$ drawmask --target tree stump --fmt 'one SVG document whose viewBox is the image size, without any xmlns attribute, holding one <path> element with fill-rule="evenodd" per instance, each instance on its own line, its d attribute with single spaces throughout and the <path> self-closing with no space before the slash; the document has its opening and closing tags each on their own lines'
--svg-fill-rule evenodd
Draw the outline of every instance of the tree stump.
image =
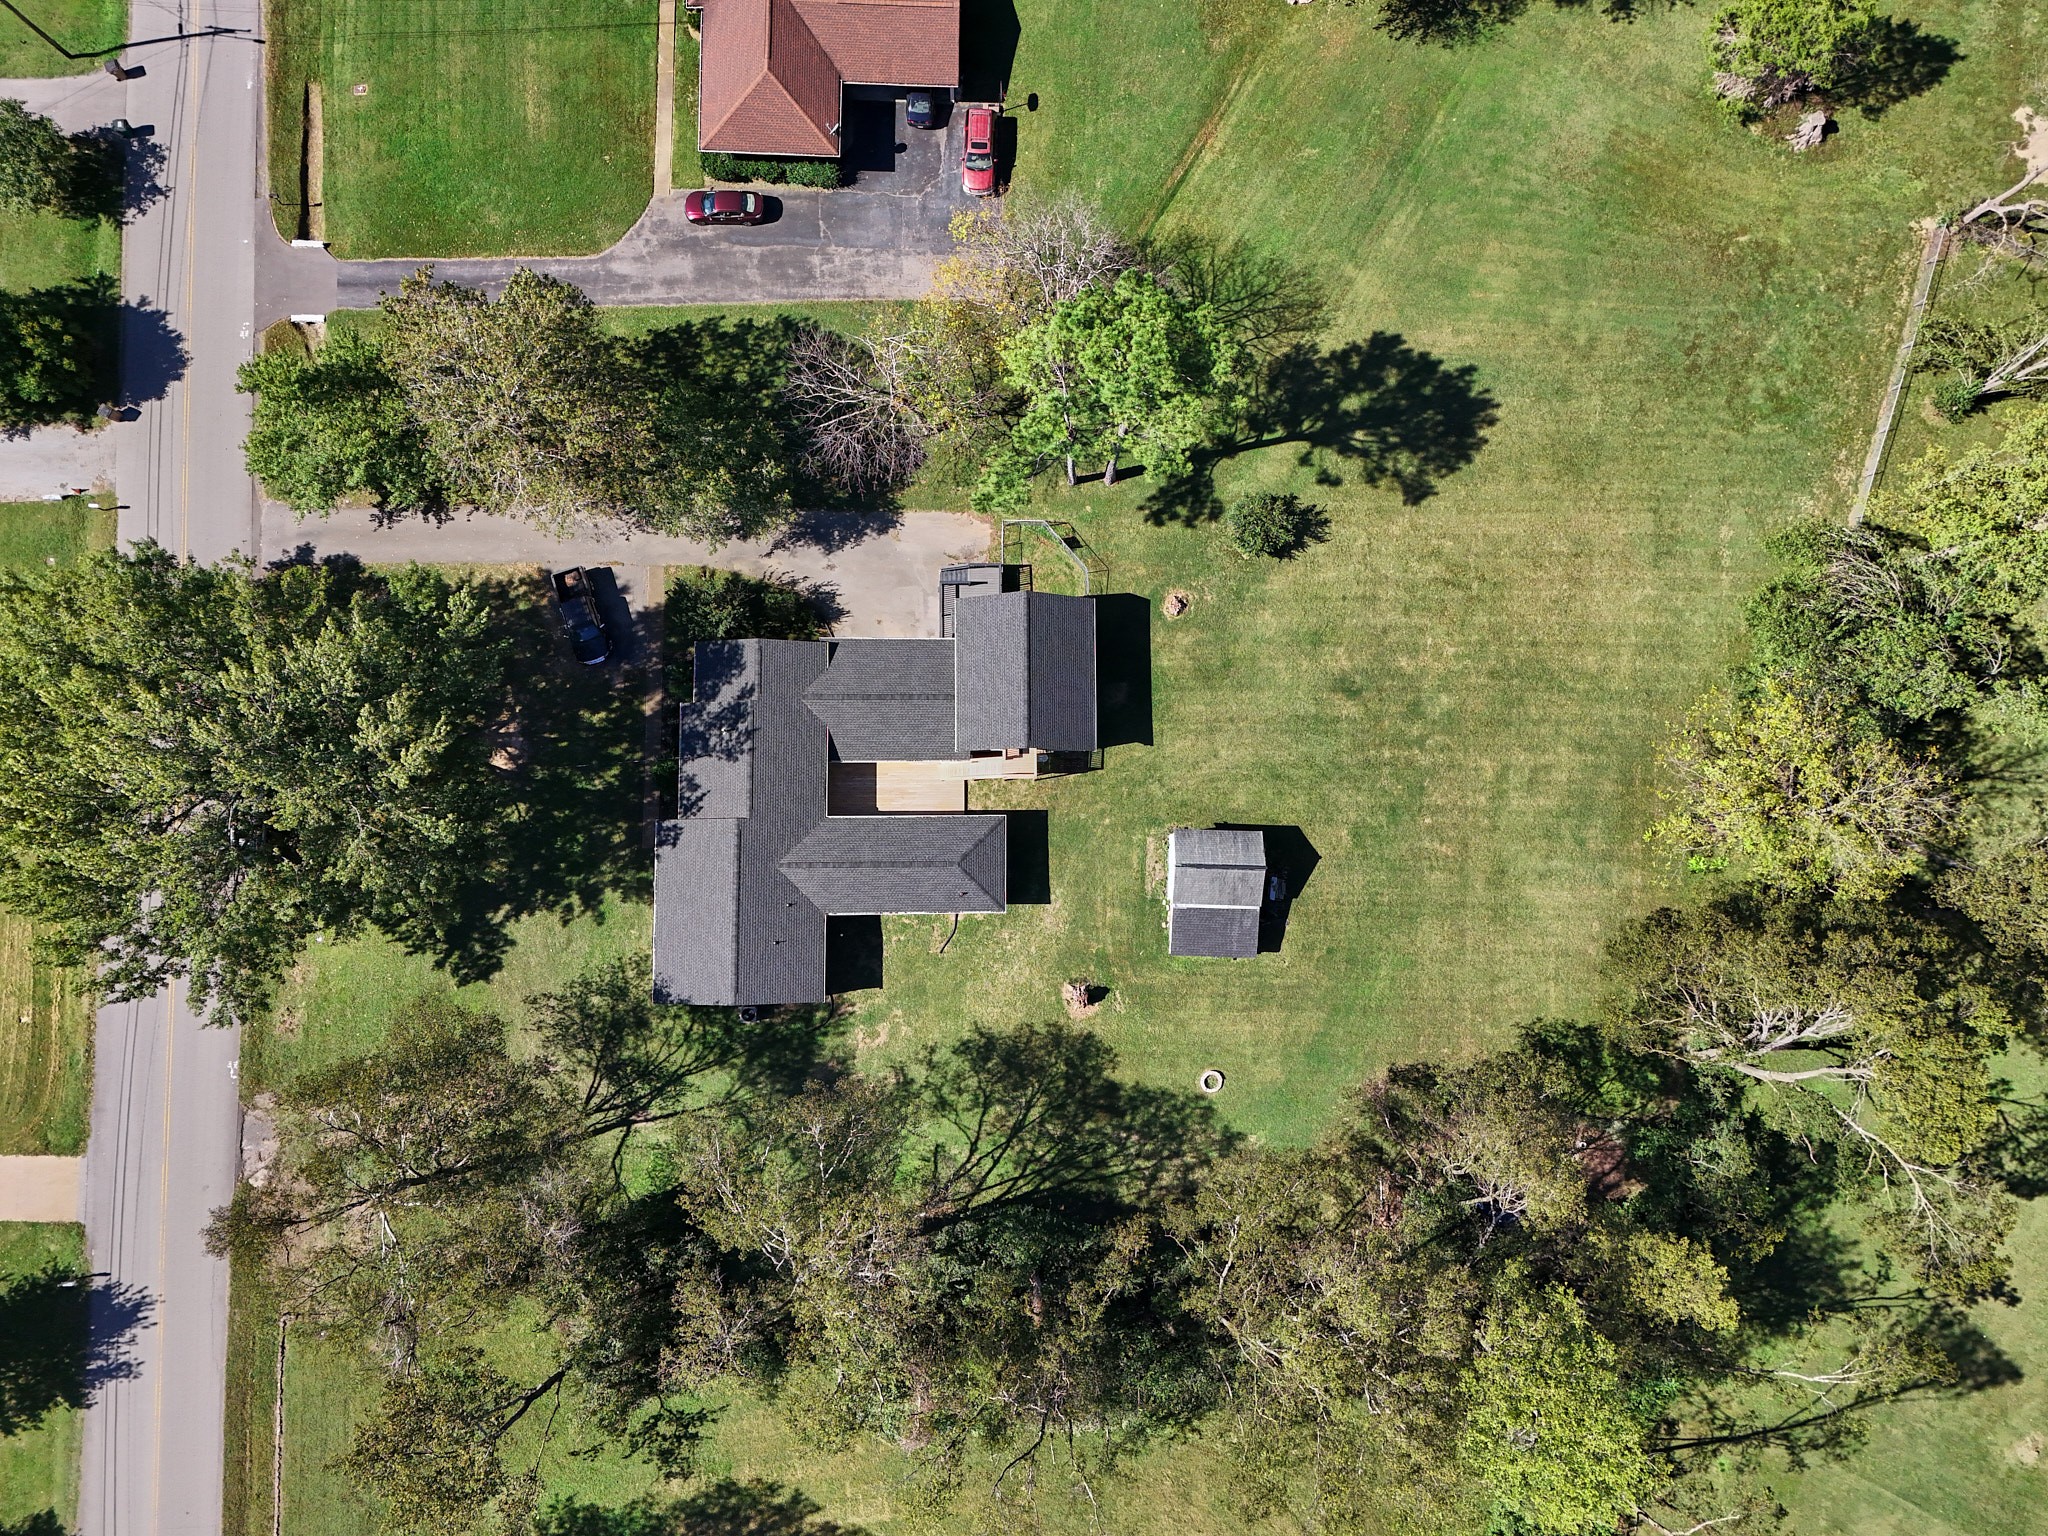
<svg viewBox="0 0 2048 1536">
<path fill-rule="evenodd" d="M 1166 597 L 1162 605 L 1165 616 L 1170 619 L 1179 617 L 1186 612 L 1191 604 L 1191 597 L 1183 591 L 1172 591 Z"/>
<path fill-rule="evenodd" d="M 1803 152 L 1822 144 L 1833 122 L 1825 111 L 1816 110 L 1801 117 L 1795 130 L 1785 137 L 1794 152 Z"/>
</svg>

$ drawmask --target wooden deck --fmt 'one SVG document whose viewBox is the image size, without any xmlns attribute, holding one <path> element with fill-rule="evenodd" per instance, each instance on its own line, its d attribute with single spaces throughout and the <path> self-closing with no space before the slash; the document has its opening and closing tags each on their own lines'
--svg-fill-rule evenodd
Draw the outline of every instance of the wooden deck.
<svg viewBox="0 0 2048 1536">
<path fill-rule="evenodd" d="M 865 815 L 899 813 L 961 813 L 967 809 L 966 791 L 969 779 L 1037 777 L 1038 753 L 1026 752 L 1015 756 L 970 758 L 965 760 L 874 763 L 831 763 L 828 784 L 828 813 L 832 815 Z"/>
</svg>

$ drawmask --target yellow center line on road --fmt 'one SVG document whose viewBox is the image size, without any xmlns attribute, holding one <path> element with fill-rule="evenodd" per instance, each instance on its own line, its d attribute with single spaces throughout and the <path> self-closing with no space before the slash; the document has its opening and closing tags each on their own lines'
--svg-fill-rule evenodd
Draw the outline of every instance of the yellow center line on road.
<svg viewBox="0 0 2048 1536">
<path fill-rule="evenodd" d="M 177 985 L 174 979 L 165 986 L 164 997 L 164 1078 L 162 1160 L 160 1180 L 158 1294 L 155 1321 L 159 1343 L 154 1396 L 155 1437 L 153 1446 L 152 1491 L 150 1505 L 150 1529 L 161 1531 L 162 1518 L 160 1492 L 164 1425 L 163 1395 L 166 1372 L 161 1341 L 167 1336 L 164 1325 L 168 1291 L 167 1259 L 172 1130 L 173 1078 Z"/>
<path fill-rule="evenodd" d="M 201 95 L 202 84 L 199 45 L 188 41 L 187 122 L 191 145 L 184 187 L 186 218 L 184 313 L 190 326 L 195 296 L 196 260 L 197 185 L 202 108 Z M 192 435 L 191 430 L 193 388 L 189 367 L 182 388 L 181 415 L 181 453 L 179 497 L 180 521 L 179 558 L 189 558 L 190 503 L 189 498 Z M 202 30 L 200 16 L 204 0 L 194 0 L 191 16 L 185 30 L 196 33 Z"/>
</svg>

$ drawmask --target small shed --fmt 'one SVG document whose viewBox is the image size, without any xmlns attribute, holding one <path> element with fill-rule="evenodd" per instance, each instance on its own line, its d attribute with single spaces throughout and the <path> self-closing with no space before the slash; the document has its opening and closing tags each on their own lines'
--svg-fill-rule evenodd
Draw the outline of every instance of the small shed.
<svg viewBox="0 0 2048 1536">
<path fill-rule="evenodd" d="M 1177 829 L 1169 834 L 1167 893 L 1169 908 L 1169 955 L 1245 959 L 1258 953 L 1260 919 L 1268 882 L 1264 832 L 1257 829 Z"/>
</svg>

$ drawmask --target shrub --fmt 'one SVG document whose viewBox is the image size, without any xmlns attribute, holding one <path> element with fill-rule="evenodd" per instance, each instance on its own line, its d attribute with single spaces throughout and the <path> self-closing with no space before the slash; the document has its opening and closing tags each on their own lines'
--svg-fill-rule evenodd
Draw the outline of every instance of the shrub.
<svg viewBox="0 0 2048 1536">
<path fill-rule="evenodd" d="M 710 179 L 722 181 L 757 181 L 771 184 L 830 189 L 847 185 L 847 178 L 840 160 L 830 160 L 740 157 L 721 152 L 706 152 L 699 158 L 705 174 Z"/>
<path fill-rule="evenodd" d="M 1319 542 L 1327 536 L 1327 519 L 1319 507 L 1302 503 L 1293 495 L 1260 491 L 1240 498 L 1224 516 L 1230 543 L 1248 557 L 1288 558 L 1311 542 Z"/>
<path fill-rule="evenodd" d="M 1950 422 L 1961 421 L 1977 409 L 1984 382 L 1980 377 L 1963 371 L 1957 371 L 1947 375 L 1936 384 L 1932 394 L 1932 403 L 1937 413 Z"/>
</svg>

